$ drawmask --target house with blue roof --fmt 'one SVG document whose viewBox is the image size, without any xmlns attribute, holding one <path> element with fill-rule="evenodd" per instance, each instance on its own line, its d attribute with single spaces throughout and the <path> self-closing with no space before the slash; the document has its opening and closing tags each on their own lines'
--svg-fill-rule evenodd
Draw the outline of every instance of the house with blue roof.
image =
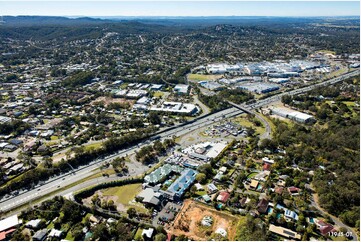
<svg viewBox="0 0 361 242">
<path fill-rule="evenodd" d="M 288 209 L 285 209 L 284 215 L 286 219 L 289 219 L 297 221 L 298 220 L 298 216 L 297 213 Z"/>
</svg>

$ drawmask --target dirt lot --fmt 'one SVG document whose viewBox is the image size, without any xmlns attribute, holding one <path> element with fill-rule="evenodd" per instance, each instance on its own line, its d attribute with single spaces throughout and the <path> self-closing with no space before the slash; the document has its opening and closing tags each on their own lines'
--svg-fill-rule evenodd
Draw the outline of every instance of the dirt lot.
<svg viewBox="0 0 361 242">
<path fill-rule="evenodd" d="M 216 238 L 214 232 L 219 228 L 224 228 L 227 232 L 227 240 L 234 240 L 235 238 L 237 225 L 239 222 L 239 218 L 225 212 L 218 211 L 208 206 L 201 203 L 190 200 L 186 200 L 181 210 L 176 217 L 174 221 L 170 226 L 166 228 L 167 232 L 173 234 L 177 236 L 184 235 L 194 240 L 211 240 L 212 238 Z M 209 216 L 213 219 L 213 223 L 210 227 L 204 226 L 200 223 L 205 216 Z"/>
<path fill-rule="evenodd" d="M 119 98 L 103 97 L 99 97 L 90 104 L 92 104 L 98 102 L 104 102 L 105 107 L 106 106 L 110 104 L 111 103 L 116 103 L 123 104 L 128 103 L 131 107 L 135 102 L 135 100 L 128 100 L 124 98 Z"/>
</svg>

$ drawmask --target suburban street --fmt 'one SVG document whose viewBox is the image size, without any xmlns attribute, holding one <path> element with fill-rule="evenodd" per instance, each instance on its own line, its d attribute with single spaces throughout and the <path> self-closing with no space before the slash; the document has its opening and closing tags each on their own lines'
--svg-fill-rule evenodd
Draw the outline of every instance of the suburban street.
<svg viewBox="0 0 361 242">
<path fill-rule="evenodd" d="M 347 229 L 347 231 L 351 233 L 352 235 L 352 240 L 354 241 L 358 241 L 358 238 L 356 232 L 350 227 L 341 222 L 338 218 L 328 213 L 323 209 L 319 206 L 318 201 L 317 193 L 316 195 L 315 193 L 311 196 L 313 196 L 311 200 L 311 205 L 318 210 L 321 214 L 330 216 L 333 222 L 339 227 L 343 227 Z"/>
<path fill-rule="evenodd" d="M 35 187 L 33 190 L 22 192 L 15 196 L 0 200 L 0 208 L 2 212 L 10 211 L 33 200 L 51 193 L 55 196 L 58 195 L 67 195 L 73 192 L 95 184 L 110 180 L 125 179 L 114 176 L 96 178 L 77 185 L 58 193 L 54 194 L 55 191 L 69 185 L 77 182 L 93 174 L 95 169 L 99 168 L 104 162 L 109 162 L 116 157 L 121 156 L 126 156 L 132 154 L 138 149 L 151 143 L 152 138 L 159 136 L 161 140 L 175 136 L 181 136 L 185 134 L 196 130 L 202 127 L 209 126 L 224 119 L 237 116 L 245 112 L 234 107 L 232 107 L 204 117 L 199 118 L 195 121 L 187 124 L 183 124 L 158 132 L 146 141 L 137 145 L 120 151 L 103 159 L 97 159 L 85 166 L 80 167 L 72 171 L 50 179 L 40 186 Z M 310 90 L 316 87 L 334 84 L 352 76 L 359 75 L 359 71 L 357 70 L 329 80 L 306 87 L 273 96 L 259 101 L 250 105 L 244 105 L 248 109 L 255 109 L 267 105 L 272 102 L 279 101 L 283 95 L 287 94 L 292 95 L 299 94 Z M 130 176 L 135 176 L 143 173 L 149 168 L 137 162 L 135 163 L 129 163 Z"/>
</svg>

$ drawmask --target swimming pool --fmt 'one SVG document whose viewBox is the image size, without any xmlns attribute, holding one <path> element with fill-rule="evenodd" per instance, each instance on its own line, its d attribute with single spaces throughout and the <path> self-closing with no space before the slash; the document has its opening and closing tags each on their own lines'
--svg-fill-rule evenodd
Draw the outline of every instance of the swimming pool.
<svg viewBox="0 0 361 242">
<path fill-rule="evenodd" d="M 273 212 L 273 208 L 272 207 L 268 207 L 267 212 L 269 214 Z"/>
</svg>

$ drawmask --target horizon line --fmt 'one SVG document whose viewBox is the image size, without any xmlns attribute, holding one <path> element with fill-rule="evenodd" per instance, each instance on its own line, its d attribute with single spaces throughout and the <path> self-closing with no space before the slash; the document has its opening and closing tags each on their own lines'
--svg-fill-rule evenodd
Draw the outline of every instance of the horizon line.
<svg viewBox="0 0 361 242">
<path fill-rule="evenodd" d="M 18 15 L 1 15 L 4 17 L 21 17 L 25 16 L 30 17 L 65 17 L 70 18 L 68 17 L 79 18 L 85 17 L 94 18 L 99 18 L 120 17 L 128 17 L 137 18 L 141 17 L 156 18 L 162 17 L 163 18 L 199 18 L 220 17 L 274 17 L 287 17 L 296 18 L 303 17 L 307 18 L 318 17 L 360 17 L 360 15 L 305 15 L 301 15 L 297 16 L 293 15 L 180 15 L 176 16 L 168 15 L 107 15 L 53 15 L 27 15 L 22 14 Z"/>
</svg>

